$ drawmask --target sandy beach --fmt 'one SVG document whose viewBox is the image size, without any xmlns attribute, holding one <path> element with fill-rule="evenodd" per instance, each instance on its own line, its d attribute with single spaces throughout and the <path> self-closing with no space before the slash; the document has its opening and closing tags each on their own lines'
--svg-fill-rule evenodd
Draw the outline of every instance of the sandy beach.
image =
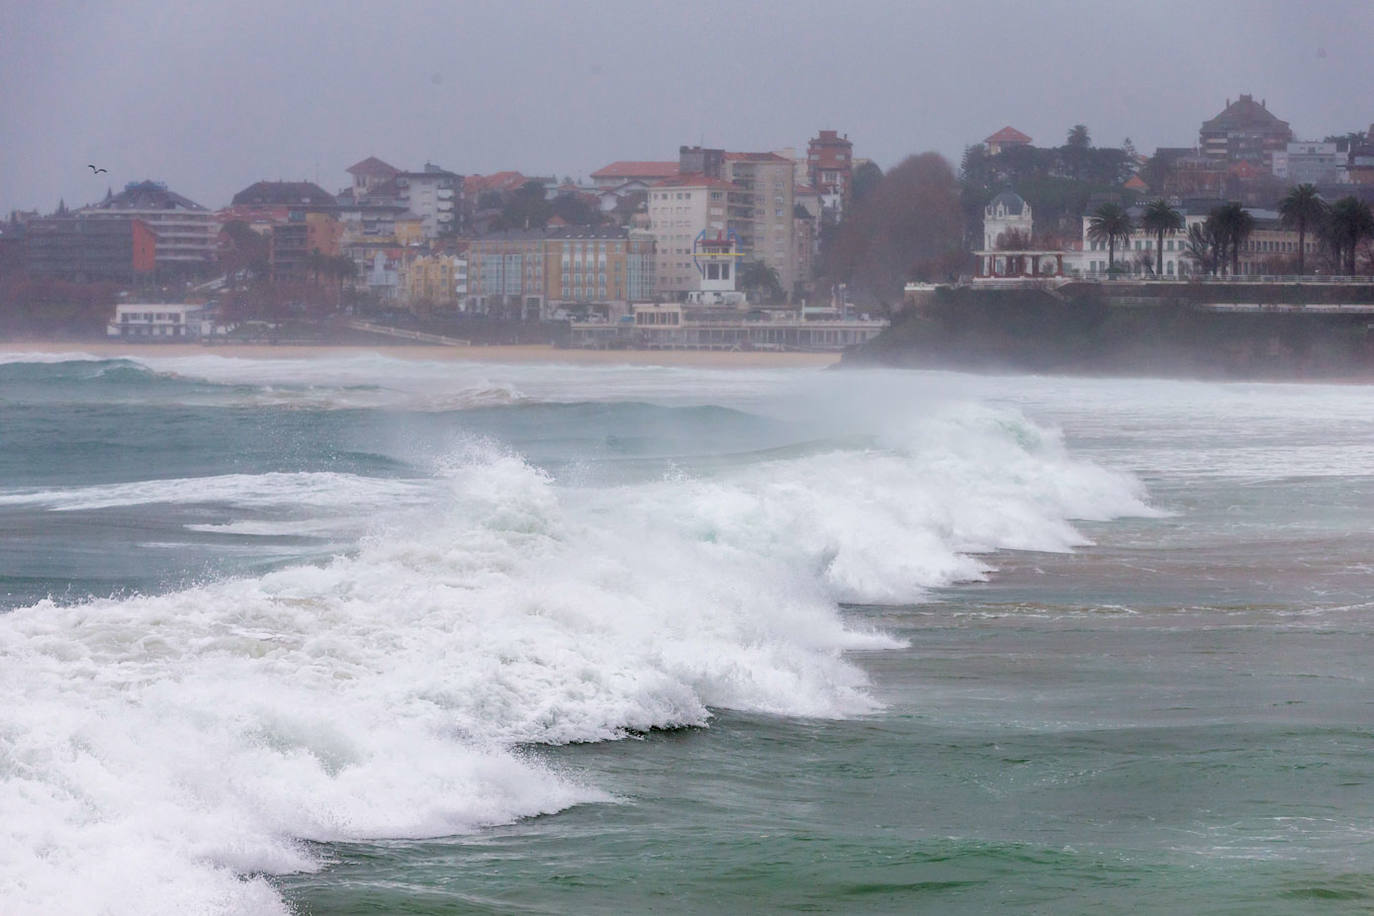
<svg viewBox="0 0 1374 916">
<path fill-rule="evenodd" d="M 133 343 L 124 341 L 0 341 L 0 353 L 85 353 L 105 358 L 213 355 L 228 358 L 272 359 L 295 359 L 356 354 L 373 354 L 418 361 L 474 361 L 498 363 L 551 363 L 574 364 L 687 366 L 718 368 L 793 368 L 830 366 L 840 361 L 839 353 L 622 350 L 559 349 L 548 345 L 507 345 L 456 347 L 413 345 L 301 345 L 217 344 Z"/>
</svg>

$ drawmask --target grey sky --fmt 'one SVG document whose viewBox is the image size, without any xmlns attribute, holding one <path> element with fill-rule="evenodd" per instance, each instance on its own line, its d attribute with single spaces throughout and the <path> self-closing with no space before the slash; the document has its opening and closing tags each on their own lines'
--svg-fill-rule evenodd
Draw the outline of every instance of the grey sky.
<svg viewBox="0 0 1374 916">
<path fill-rule="evenodd" d="M 256 179 L 316 179 L 331 192 L 347 183 L 346 167 L 370 154 L 411 169 L 428 159 L 463 174 L 515 169 L 528 173 L 583 176 L 615 159 L 672 159 L 683 142 L 750 150 L 799 147 L 821 127 L 848 133 L 857 154 L 889 167 L 907 154 L 934 149 L 956 160 L 963 147 L 1010 123 L 1044 145 L 1059 144 L 1072 123 L 1086 122 L 1097 145 L 1119 145 L 1128 134 L 1139 150 L 1194 144 L 1199 123 L 1243 91 L 1262 99 L 1304 139 L 1368 127 L 1374 117 L 1373 2 L 1330 0 L 1231 3 L 1163 0 L 1142 4 L 1036 2 L 643 2 L 396 2 L 90 3 L 0 1 L 0 210 L 84 205 L 131 180 L 154 178 L 214 209 Z M 107 167 L 110 174 L 92 177 L 87 162 Z"/>
</svg>

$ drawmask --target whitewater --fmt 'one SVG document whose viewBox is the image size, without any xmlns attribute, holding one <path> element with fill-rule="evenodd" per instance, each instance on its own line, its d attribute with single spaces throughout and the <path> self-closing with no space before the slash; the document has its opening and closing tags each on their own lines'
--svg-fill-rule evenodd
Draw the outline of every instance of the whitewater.
<svg viewBox="0 0 1374 916">
<path fill-rule="evenodd" d="M 1268 480 L 1294 422 L 1316 423 L 1313 397 L 1285 388 L 1285 423 L 1248 388 L 991 379 L 925 374 L 401 362 L 378 356 L 285 360 L 142 356 L 123 360 L 0 354 L 0 684 L 10 701 L 0 708 L 0 900 L 19 913 L 267 913 L 312 906 L 291 875 L 329 883 L 343 851 L 359 845 L 487 838 L 586 812 L 654 808 L 653 798 L 578 755 L 580 746 L 646 753 L 661 734 L 713 734 L 722 718 L 748 730 L 877 726 L 908 702 L 881 672 L 919 647 L 920 635 L 883 608 L 922 614 L 962 590 L 984 588 L 1025 557 L 1072 557 L 1121 524 L 1186 527 L 1192 508 L 1178 479 Z M 1348 429 L 1344 439 L 1314 441 L 1294 460 L 1307 481 L 1337 474 L 1371 442 Z M 1253 435 L 1222 463 L 1192 445 L 1249 416 Z M 1342 426 L 1365 407 L 1356 394 L 1321 414 L 1325 426 Z M 1167 437 L 1187 432 L 1192 446 L 1172 448 Z"/>
</svg>

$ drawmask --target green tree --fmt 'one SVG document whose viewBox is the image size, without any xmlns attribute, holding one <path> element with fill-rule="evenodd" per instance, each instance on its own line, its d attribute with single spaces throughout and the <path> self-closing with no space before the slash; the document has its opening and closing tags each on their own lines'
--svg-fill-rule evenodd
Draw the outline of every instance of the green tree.
<svg viewBox="0 0 1374 916">
<path fill-rule="evenodd" d="M 780 300 L 784 294 L 777 270 L 760 260 L 743 261 L 739 267 L 737 279 L 740 289 L 747 293 L 753 293 L 758 301 L 776 302 Z"/>
<path fill-rule="evenodd" d="M 544 184 L 538 180 L 530 179 L 514 192 L 506 202 L 502 210 L 500 222 L 503 229 L 530 229 L 543 228 L 552 214 L 552 207 L 546 198 Z"/>
<path fill-rule="evenodd" d="M 1346 272 L 1353 275 L 1356 269 L 1356 250 L 1361 240 L 1374 236 L 1374 215 L 1368 205 L 1353 196 L 1348 196 L 1336 202 L 1331 208 L 1327 223 L 1327 238 L 1336 255 L 1338 264 L 1342 262 L 1342 256 L 1345 255 L 1343 265 Z"/>
<path fill-rule="evenodd" d="M 551 214 L 559 217 L 571 225 L 590 225 L 596 223 L 599 218 L 599 211 L 595 209 L 579 194 L 566 193 L 559 196 L 550 204 Z"/>
<path fill-rule="evenodd" d="M 863 163 L 853 171 L 852 181 L 851 204 L 857 204 L 867 197 L 879 184 L 883 177 L 882 169 L 870 160 Z"/>
<path fill-rule="evenodd" d="M 1209 221 L 1213 221 L 1216 235 L 1222 242 L 1222 251 L 1223 261 L 1228 248 L 1230 253 L 1231 273 L 1233 277 L 1239 274 L 1239 253 L 1242 246 L 1254 230 L 1255 224 L 1253 216 L 1238 202 L 1233 201 L 1214 209 L 1209 216 Z"/>
<path fill-rule="evenodd" d="M 1089 131 L 1086 125 L 1080 123 L 1073 126 L 1068 132 L 1065 145 L 1070 148 L 1087 149 L 1091 147 L 1091 141 Z"/>
<path fill-rule="evenodd" d="M 1107 243 L 1109 252 L 1109 274 L 1115 269 L 1114 254 L 1117 241 L 1126 242 L 1131 234 L 1133 226 L 1130 216 L 1120 205 L 1108 202 L 1101 205 L 1089 218 L 1088 237 L 1092 242 Z"/>
<path fill-rule="evenodd" d="M 1155 276 L 1163 276 L 1163 264 L 1164 236 L 1166 232 L 1179 231 L 1185 227 L 1185 220 L 1182 214 L 1161 197 L 1146 204 L 1141 216 L 1141 228 L 1155 234 L 1156 250 Z"/>
<path fill-rule="evenodd" d="M 1288 228 L 1295 228 L 1298 233 L 1298 275 L 1305 275 L 1305 241 L 1309 228 L 1320 228 L 1326 218 L 1329 208 L 1312 184 L 1301 184 L 1291 188 L 1278 206 L 1282 225 Z"/>
</svg>

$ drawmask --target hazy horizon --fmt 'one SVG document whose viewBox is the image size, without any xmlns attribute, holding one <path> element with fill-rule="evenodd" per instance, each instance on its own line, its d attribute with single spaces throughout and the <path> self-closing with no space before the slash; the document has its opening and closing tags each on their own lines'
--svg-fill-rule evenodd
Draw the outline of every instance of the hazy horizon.
<svg viewBox="0 0 1374 916">
<path fill-rule="evenodd" d="M 15 91 L 0 113 L 0 129 L 7 141 L 0 177 L 0 211 L 84 206 L 131 181 L 154 179 L 214 210 L 255 180 L 311 180 L 333 193 L 347 183 L 346 167 L 372 154 L 406 169 L 431 161 L 464 175 L 505 170 L 581 177 L 618 159 L 672 159 L 684 142 L 746 150 L 798 148 L 823 127 L 849 135 L 856 153 L 887 169 L 909 154 L 932 149 L 956 161 L 965 146 L 1011 124 L 1046 146 L 1059 145 L 1071 124 L 1086 123 L 1097 146 L 1119 146 L 1128 135 L 1140 151 L 1195 144 L 1199 124 L 1243 92 L 1262 100 L 1304 140 L 1368 127 L 1374 114 L 1358 88 L 1372 82 L 1374 62 L 1361 43 L 1374 29 L 1374 5 L 1334 1 L 1296 19 L 1293 6 L 1275 2 L 1196 5 L 1165 1 L 1142 9 L 1081 8 L 1062 0 L 1034 4 L 761 4 L 743 8 L 713 0 L 690 7 L 623 2 L 566 5 L 419 2 L 354 14 L 317 2 L 171 9 L 138 0 L 117 7 L 85 9 L 73 2 L 0 8 L 0 78 Z M 87 162 L 109 170 L 94 177 Z"/>
</svg>

